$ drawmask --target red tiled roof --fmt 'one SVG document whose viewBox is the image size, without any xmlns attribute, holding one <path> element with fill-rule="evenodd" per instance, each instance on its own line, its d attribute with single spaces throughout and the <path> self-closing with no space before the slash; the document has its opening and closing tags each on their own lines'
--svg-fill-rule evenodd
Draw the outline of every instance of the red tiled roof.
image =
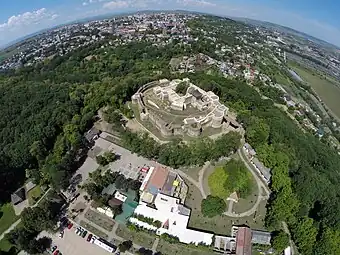
<svg viewBox="0 0 340 255">
<path fill-rule="evenodd" d="M 252 234 L 250 229 L 246 227 L 240 227 L 238 230 L 236 238 L 236 255 L 251 255 L 251 242 Z"/>
<path fill-rule="evenodd" d="M 146 189 L 148 189 L 151 187 L 159 189 L 162 189 L 167 179 L 169 172 L 169 170 L 165 168 L 158 166 L 153 172 L 146 186 Z"/>
</svg>

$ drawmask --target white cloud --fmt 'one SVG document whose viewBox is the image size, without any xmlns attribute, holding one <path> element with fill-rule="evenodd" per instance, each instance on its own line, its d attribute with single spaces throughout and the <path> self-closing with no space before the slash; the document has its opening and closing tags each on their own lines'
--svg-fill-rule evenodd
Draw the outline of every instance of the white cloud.
<svg viewBox="0 0 340 255">
<path fill-rule="evenodd" d="M 130 1 L 116 0 L 117 1 L 112 1 L 108 2 L 103 5 L 103 8 L 111 10 L 122 9 L 127 8 L 129 7 L 131 2 Z"/>
<path fill-rule="evenodd" d="M 215 7 L 216 5 L 216 3 L 207 1 L 205 0 L 177 0 L 177 3 L 181 5 L 192 7 L 196 6 L 201 7 Z"/>
<path fill-rule="evenodd" d="M 48 12 L 46 8 L 42 8 L 35 11 L 30 12 L 26 12 L 22 14 L 10 16 L 12 17 L 8 18 L 7 22 L 0 24 L 0 28 L 2 32 L 6 29 L 16 29 L 33 24 L 38 24 L 46 19 L 56 18 L 58 16 L 54 16 L 58 14 L 56 14 Z"/>
<path fill-rule="evenodd" d="M 9 17 L 8 20 L 3 23 L 0 23 L 0 33 L 7 36 L 0 36 L 0 45 L 16 39 L 23 36 L 33 33 L 45 28 L 55 25 L 59 24 L 62 17 L 60 17 L 57 13 L 50 11 L 45 8 L 42 8 L 37 10 L 16 15 Z"/>
</svg>

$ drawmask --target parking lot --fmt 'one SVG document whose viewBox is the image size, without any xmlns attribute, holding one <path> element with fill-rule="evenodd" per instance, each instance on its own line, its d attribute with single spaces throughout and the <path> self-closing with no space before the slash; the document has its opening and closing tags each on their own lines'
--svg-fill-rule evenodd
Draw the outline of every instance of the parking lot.
<svg viewBox="0 0 340 255">
<path fill-rule="evenodd" d="M 94 146 L 88 153 L 88 157 L 80 168 L 76 171 L 75 175 L 81 174 L 82 178 L 80 184 L 88 178 L 90 173 L 96 170 L 99 166 L 96 161 L 96 156 L 102 154 L 107 151 L 111 151 L 119 155 L 121 157 L 117 161 L 110 163 L 109 167 L 113 171 L 120 172 L 125 175 L 126 178 L 136 179 L 138 178 L 140 169 L 144 166 L 154 166 L 157 164 L 152 161 L 138 156 L 125 149 L 110 142 L 104 139 L 107 135 L 104 131 L 100 138 L 96 140 Z"/>
<path fill-rule="evenodd" d="M 54 235 L 47 232 L 45 232 L 41 233 L 41 236 L 46 236 L 51 238 L 52 240 L 52 246 L 57 245 L 57 249 L 64 255 L 102 255 L 113 254 L 96 245 L 86 241 L 86 237 L 84 238 L 81 237 L 75 234 L 75 229 L 74 227 L 71 229 L 65 229 L 64 236 L 63 238 L 59 238 L 55 233 Z"/>
<path fill-rule="evenodd" d="M 99 138 L 96 142 L 96 146 L 102 148 L 103 151 L 111 151 L 119 155 L 120 159 L 114 162 L 110 163 L 110 169 L 113 171 L 119 172 L 125 175 L 126 178 L 137 179 L 140 173 L 140 169 L 144 166 L 154 166 L 157 164 L 150 160 L 140 157 L 135 154 L 133 154 L 129 151 L 106 140 Z"/>
</svg>

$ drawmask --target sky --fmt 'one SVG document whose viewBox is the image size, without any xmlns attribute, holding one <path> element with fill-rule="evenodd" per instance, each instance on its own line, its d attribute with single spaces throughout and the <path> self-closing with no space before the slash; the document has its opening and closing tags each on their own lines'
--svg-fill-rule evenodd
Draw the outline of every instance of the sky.
<svg viewBox="0 0 340 255">
<path fill-rule="evenodd" d="M 140 10 L 169 10 L 178 9 L 204 12 L 224 16 L 243 17 L 271 22 L 289 27 L 316 37 L 339 46 L 340 46 L 340 15 L 338 14 L 340 9 L 340 1 L 336 0 L 28 0 L 0 0 L 0 47 L 14 40 L 46 28 L 83 18 L 112 13 L 112 14 Z"/>
</svg>

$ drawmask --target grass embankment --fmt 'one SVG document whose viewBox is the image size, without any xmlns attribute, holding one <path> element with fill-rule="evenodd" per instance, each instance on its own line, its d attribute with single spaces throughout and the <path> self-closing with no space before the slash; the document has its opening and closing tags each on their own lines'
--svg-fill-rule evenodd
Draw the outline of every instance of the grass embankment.
<svg viewBox="0 0 340 255">
<path fill-rule="evenodd" d="M 0 209 L 0 234 L 1 234 L 11 226 L 14 222 L 18 220 L 19 216 L 16 216 L 12 204 L 8 203 L 6 204 L 4 204 Z"/>
<path fill-rule="evenodd" d="M 0 240 L 0 251 L 9 252 L 12 248 L 16 249 L 15 248 L 6 238 L 2 238 L 4 239 Z"/>
<path fill-rule="evenodd" d="M 1 234 L 5 231 L 15 222 L 19 219 L 19 216 L 16 216 L 13 208 L 12 204 L 8 203 L 6 204 L 4 204 L 0 209 L 0 234 Z M 5 239 L 7 238 L 2 238 L 4 239 L 0 240 L 0 251 L 4 251 L 7 252 L 14 246 Z"/>
<path fill-rule="evenodd" d="M 28 201 L 29 201 L 29 205 L 33 205 L 40 199 L 43 194 L 43 192 L 40 186 L 38 185 L 35 187 L 27 193 Z"/>
<path fill-rule="evenodd" d="M 155 236 L 151 236 L 150 234 L 142 232 L 135 232 L 130 230 L 125 226 L 123 224 L 119 224 L 116 233 L 119 237 L 121 237 L 126 240 L 133 240 L 133 242 L 139 245 L 148 249 L 151 249 L 153 244 L 155 240 Z"/>
</svg>

